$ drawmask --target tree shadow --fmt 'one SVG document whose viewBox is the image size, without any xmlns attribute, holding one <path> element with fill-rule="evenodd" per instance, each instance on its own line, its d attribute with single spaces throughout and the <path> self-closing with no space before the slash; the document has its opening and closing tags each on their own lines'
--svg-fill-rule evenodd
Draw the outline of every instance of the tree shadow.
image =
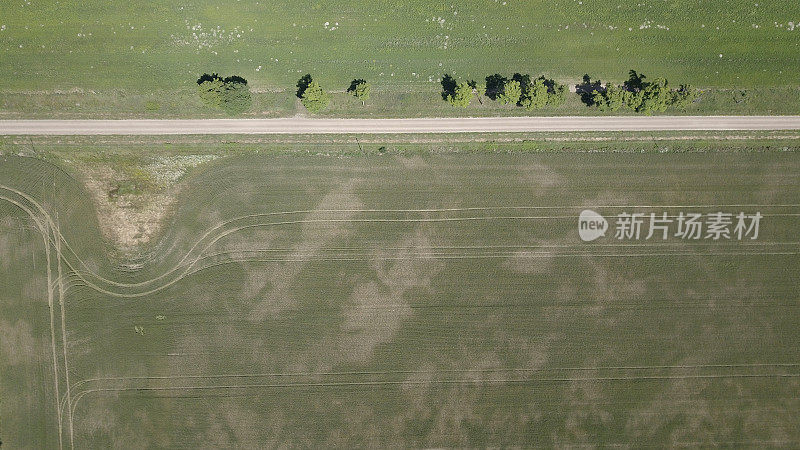
<svg viewBox="0 0 800 450">
<path fill-rule="evenodd" d="M 645 75 L 637 73 L 635 70 L 631 69 L 629 72 L 629 80 L 625 82 L 623 86 L 627 90 L 632 92 L 636 92 L 641 90 L 646 86 L 644 81 L 646 77 Z"/>
<path fill-rule="evenodd" d="M 493 100 L 497 100 L 497 98 L 503 91 L 505 85 L 508 80 L 505 76 L 499 74 L 496 74 L 485 77 L 486 85 L 486 96 Z"/>
<path fill-rule="evenodd" d="M 205 82 L 209 81 L 213 82 L 214 81 L 223 81 L 222 77 L 220 76 L 216 73 L 208 74 L 209 73 L 204 73 L 197 79 L 197 84 L 200 85 Z"/>
<path fill-rule="evenodd" d="M 441 83 L 442 87 L 442 93 L 441 93 L 443 100 L 447 100 L 448 96 L 455 96 L 455 91 L 457 84 L 456 80 L 449 74 L 445 74 L 442 79 Z"/>
<path fill-rule="evenodd" d="M 224 81 L 226 83 L 247 85 L 247 80 L 240 76 L 236 75 L 232 75 L 225 78 Z"/>
<path fill-rule="evenodd" d="M 519 82 L 521 89 L 525 94 L 532 85 L 531 75 L 527 74 L 514 73 L 514 74 L 510 80 Z"/>
<path fill-rule="evenodd" d="M 350 85 L 348 89 L 347 90 L 348 93 L 354 92 L 359 84 L 364 83 L 366 83 L 366 80 L 362 79 L 356 79 L 352 80 Z"/>
<path fill-rule="evenodd" d="M 297 88 L 296 95 L 298 98 L 302 98 L 305 91 L 313 80 L 311 74 L 306 74 L 298 80 L 297 84 Z"/>
<path fill-rule="evenodd" d="M 593 96 L 595 92 L 603 92 L 606 90 L 602 85 L 600 79 L 592 81 L 590 76 L 588 74 L 584 74 L 582 83 L 575 85 L 576 93 L 579 94 L 583 103 L 588 106 L 594 106 L 594 101 Z"/>
</svg>

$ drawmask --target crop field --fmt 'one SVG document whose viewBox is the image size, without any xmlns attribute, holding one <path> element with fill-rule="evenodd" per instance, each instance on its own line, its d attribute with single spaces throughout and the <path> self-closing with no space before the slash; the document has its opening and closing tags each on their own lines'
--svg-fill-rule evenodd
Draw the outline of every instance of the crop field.
<svg viewBox="0 0 800 450">
<path fill-rule="evenodd" d="M 135 256 L 119 257 L 104 229 L 91 188 L 74 170 L 38 158 L 0 155 L 0 440 L 10 447 L 379 447 L 627 445 L 797 445 L 800 440 L 800 283 L 797 232 L 800 221 L 800 161 L 794 151 L 703 153 L 397 154 L 348 156 L 255 154 L 203 159 L 174 185 L 175 201 L 161 229 Z M 665 214 L 672 220 L 683 213 L 718 213 L 761 215 L 758 235 L 712 239 L 661 238 L 617 239 L 613 227 L 622 213 Z M 588 208 L 608 219 L 611 230 L 587 243 L 579 237 L 579 213 Z"/>
<path fill-rule="evenodd" d="M 800 7 L 796 2 L 780 0 L 746 1 L 666 1 L 558 0 L 554 2 L 507 0 L 472 0 L 450 3 L 426 0 L 357 2 L 290 2 L 197 0 L 182 2 L 132 1 L 111 5 L 104 1 L 7 1 L 0 15 L 0 76 L 4 81 L 0 97 L 0 114 L 77 114 L 206 115 L 196 98 L 193 83 L 202 72 L 243 75 L 258 94 L 251 115 L 290 115 L 295 112 L 294 83 L 308 71 L 329 90 L 343 93 L 353 78 L 367 78 L 376 88 L 370 114 L 390 114 L 380 108 L 397 105 L 406 113 L 436 105 L 440 78 L 446 73 L 465 79 L 518 72 L 548 75 L 564 82 L 577 83 L 585 72 L 601 80 L 623 81 L 629 69 L 705 88 L 732 88 L 748 90 L 753 104 L 763 95 L 779 100 L 758 107 L 762 110 L 780 108 L 777 104 L 800 96 L 797 91 L 776 93 L 768 89 L 795 87 L 800 76 Z M 748 94 L 724 93 L 723 108 L 738 106 Z M 351 116 L 361 111 L 342 97 L 335 106 Z M 720 98 L 715 96 L 706 107 L 713 109 Z M 581 109 L 577 102 L 569 112 Z"/>
</svg>

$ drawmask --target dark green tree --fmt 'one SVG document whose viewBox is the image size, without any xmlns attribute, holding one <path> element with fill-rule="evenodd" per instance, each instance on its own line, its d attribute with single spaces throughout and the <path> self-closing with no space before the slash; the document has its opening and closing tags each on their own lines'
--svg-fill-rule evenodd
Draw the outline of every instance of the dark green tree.
<svg viewBox="0 0 800 450">
<path fill-rule="evenodd" d="M 237 76 L 229 76 L 224 80 L 223 109 L 233 114 L 239 114 L 248 110 L 251 106 L 252 102 L 252 97 L 247 82 L 244 78 Z"/>
<path fill-rule="evenodd" d="M 609 111 L 616 111 L 625 106 L 637 112 L 649 115 L 655 112 L 665 112 L 669 107 L 684 108 L 699 98 L 699 91 L 688 85 L 682 85 L 677 89 L 670 89 L 668 82 L 664 77 L 656 78 L 652 81 L 646 81 L 646 76 L 631 69 L 629 73 L 629 78 L 621 87 L 608 83 L 603 88 L 598 82 L 591 84 L 587 75 L 584 79 L 584 84 L 587 88 L 583 93 L 591 92 L 591 101 L 586 103 L 591 106 L 597 106 L 600 110 Z"/>
<path fill-rule="evenodd" d="M 205 73 L 197 80 L 198 88 L 198 93 L 202 102 L 208 106 L 216 108 L 222 108 L 223 102 L 224 81 L 217 73 L 209 74 Z"/>
<path fill-rule="evenodd" d="M 559 106 L 565 102 L 567 90 L 565 85 L 560 84 L 553 80 L 542 76 L 534 80 L 527 74 L 523 75 L 516 72 L 511 80 L 520 82 L 521 94 L 518 105 L 530 110 L 541 108 L 548 106 Z"/>
<path fill-rule="evenodd" d="M 664 112 L 674 99 L 668 85 L 666 78 L 659 77 L 652 82 L 643 83 L 643 88 L 631 96 L 629 102 L 629 106 L 636 111 L 649 115 L 655 112 Z"/>
</svg>

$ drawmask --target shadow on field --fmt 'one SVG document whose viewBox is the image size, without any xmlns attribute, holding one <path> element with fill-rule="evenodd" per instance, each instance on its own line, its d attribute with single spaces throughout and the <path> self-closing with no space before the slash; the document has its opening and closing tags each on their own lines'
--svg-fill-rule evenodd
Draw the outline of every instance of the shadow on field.
<svg viewBox="0 0 800 450">
<path fill-rule="evenodd" d="M 455 96 L 455 91 L 457 84 L 456 80 L 449 74 L 445 74 L 442 79 L 441 83 L 442 87 L 442 91 L 441 95 L 443 100 L 447 100 L 448 96 Z"/>
</svg>

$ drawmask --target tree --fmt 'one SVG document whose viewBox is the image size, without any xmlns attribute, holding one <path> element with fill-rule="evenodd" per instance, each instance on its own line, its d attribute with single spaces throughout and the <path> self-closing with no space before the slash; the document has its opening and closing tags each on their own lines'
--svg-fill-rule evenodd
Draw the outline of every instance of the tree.
<svg viewBox="0 0 800 450">
<path fill-rule="evenodd" d="M 532 85 L 532 83 L 530 75 L 526 74 L 515 73 L 512 77 L 512 80 L 519 82 L 522 93 L 523 96 L 528 92 Z"/>
<path fill-rule="evenodd" d="M 644 89 L 646 76 L 642 74 L 638 74 L 635 70 L 631 69 L 629 72 L 629 79 L 624 84 L 625 90 L 634 91 L 639 91 Z"/>
<path fill-rule="evenodd" d="M 450 104 L 456 107 L 466 108 L 469 104 L 472 96 L 472 88 L 470 87 L 468 82 L 461 82 L 456 85 L 453 94 L 448 95 L 446 99 Z"/>
<path fill-rule="evenodd" d="M 681 85 L 678 90 L 673 91 L 672 94 L 673 95 L 672 102 L 673 106 L 680 109 L 684 109 L 692 103 L 699 98 L 700 92 L 696 89 L 689 85 Z"/>
<path fill-rule="evenodd" d="M 247 81 L 243 78 L 238 76 L 229 76 L 223 82 L 224 86 L 223 103 L 223 108 L 230 113 L 238 114 L 244 112 L 250 108 L 252 101 L 251 93 L 247 85 Z"/>
<path fill-rule="evenodd" d="M 567 86 L 563 84 L 558 83 L 551 79 L 544 79 L 544 77 L 541 77 L 548 89 L 548 98 L 547 102 L 548 106 L 552 106 L 555 107 L 563 105 L 566 101 L 568 92 Z"/>
<path fill-rule="evenodd" d="M 512 82 L 518 82 L 521 90 L 521 94 L 517 104 L 530 110 L 541 108 L 547 106 L 560 106 L 566 99 L 566 95 L 567 91 L 566 86 L 558 83 L 551 79 L 541 76 L 534 80 L 527 74 L 515 73 L 512 78 Z"/>
<path fill-rule="evenodd" d="M 602 111 L 616 111 L 626 104 L 626 96 L 627 92 L 622 87 L 613 85 L 609 83 L 603 90 L 595 90 L 593 94 L 591 103 L 596 106 Z"/>
<path fill-rule="evenodd" d="M 651 82 L 643 83 L 643 88 L 634 94 L 629 102 L 629 106 L 637 112 L 641 112 L 649 115 L 655 112 L 664 112 L 673 100 L 673 96 L 668 87 L 668 81 L 664 78 L 660 77 Z"/>
<path fill-rule="evenodd" d="M 470 80 L 468 83 L 480 104 L 482 104 L 482 99 L 480 98 L 486 94 L 486 85 L 482 83 L 480 84 L 474 80 Z"/>
<path fill-rule="evenodd" d="M 594 99 L 598 92 L 602 92 L 604 89 L 600 80 L 592 81 L 590 75 L 584 73 L 582 83 L 575 85 L 576 93 L 579 94 L 583 103 L 588 106 L 596 106 Z"/>
<path fill-rule="evenodd" d="M 231 114 L 236 114 L 244 112 L 250 108 L 252 100 L 251 94 L 247 85 L 247 81 L 242 77 L 234 75 L 224 78 L 215 73 L 209 75 L 205 73 L 197 80 L 198 86 L 198 93 L 203 103 L 210 107 L 222 109 Z"/>
<path fill-rule="evenodd" d="M 208 106 L 217 108 L 221 108 L 223 104 L 224 81 L 217 73 L 209 74 L 205 73 L 197 80 L 198 86 L 198 93 L 202 102 Z"/>
<path fill-rule="evenodd" d="M 549 95 L 547 86 L 546 86 L 544 78 L 539 78 L 533 82 L 533 83 L 527 90 L 527 95 L 521 98 L 520 105 L 524 107 L 528 110 L 531 110 L 541 108 L 547 105 Z"/>
<path fill-rule="evenodd" d="M 584 84 L 592 89 L 591 101 L 585 103 L 596 106 L 602 111 L 616 111 L 625 105 L 637 112 L 648 114 L 666 111 L 669 107 L 684 108 L 696 100 L 699 96 L 699 91 L 688 85 L 681 85 L 679 89 L 673 90 L 669 88 L 668 81 L 662 77 L 656 78 L 652 81 L 646 81 L 646 76 L 631 69 L 629 73 L 629 79 L 620 86 L 607 83 L 605 87 L 601 87 L 598 82 L 591 84 L 587 75 L 584 79 Z"/>
<path fill-rule="evenodd" d="M 363 106 L 370 94 L 371 86 L 367 81 L 361 79 L 354 79 L 351 84 L 347 91 L 349 93 L 361 101 Z"/>
<path fill-rule="evenodd" d="M 316 113 L 325 109 L 330 104 L 330 96 L 317 82 L 311 81 L 303 91 L 301 102 L 308 111 L 312 113 Z"/>
<path fill-rule="evenodd" d="M 457 81 L 452 76 L 448 74 L 444 74 L 444 75 L 441 81 L 442 90 L 441 95 L 443 100 L 447 101 L 449 97 L 455 95 L 455 90 L 457 86 Z"/>
<path fill-rule="evenodd" d="M 505 83 L 502 92 L 496 98 L 503 104 L 517 104 L 522 94 L 520 82 L 515 80 L 512 80 Z"/>
</svg>

